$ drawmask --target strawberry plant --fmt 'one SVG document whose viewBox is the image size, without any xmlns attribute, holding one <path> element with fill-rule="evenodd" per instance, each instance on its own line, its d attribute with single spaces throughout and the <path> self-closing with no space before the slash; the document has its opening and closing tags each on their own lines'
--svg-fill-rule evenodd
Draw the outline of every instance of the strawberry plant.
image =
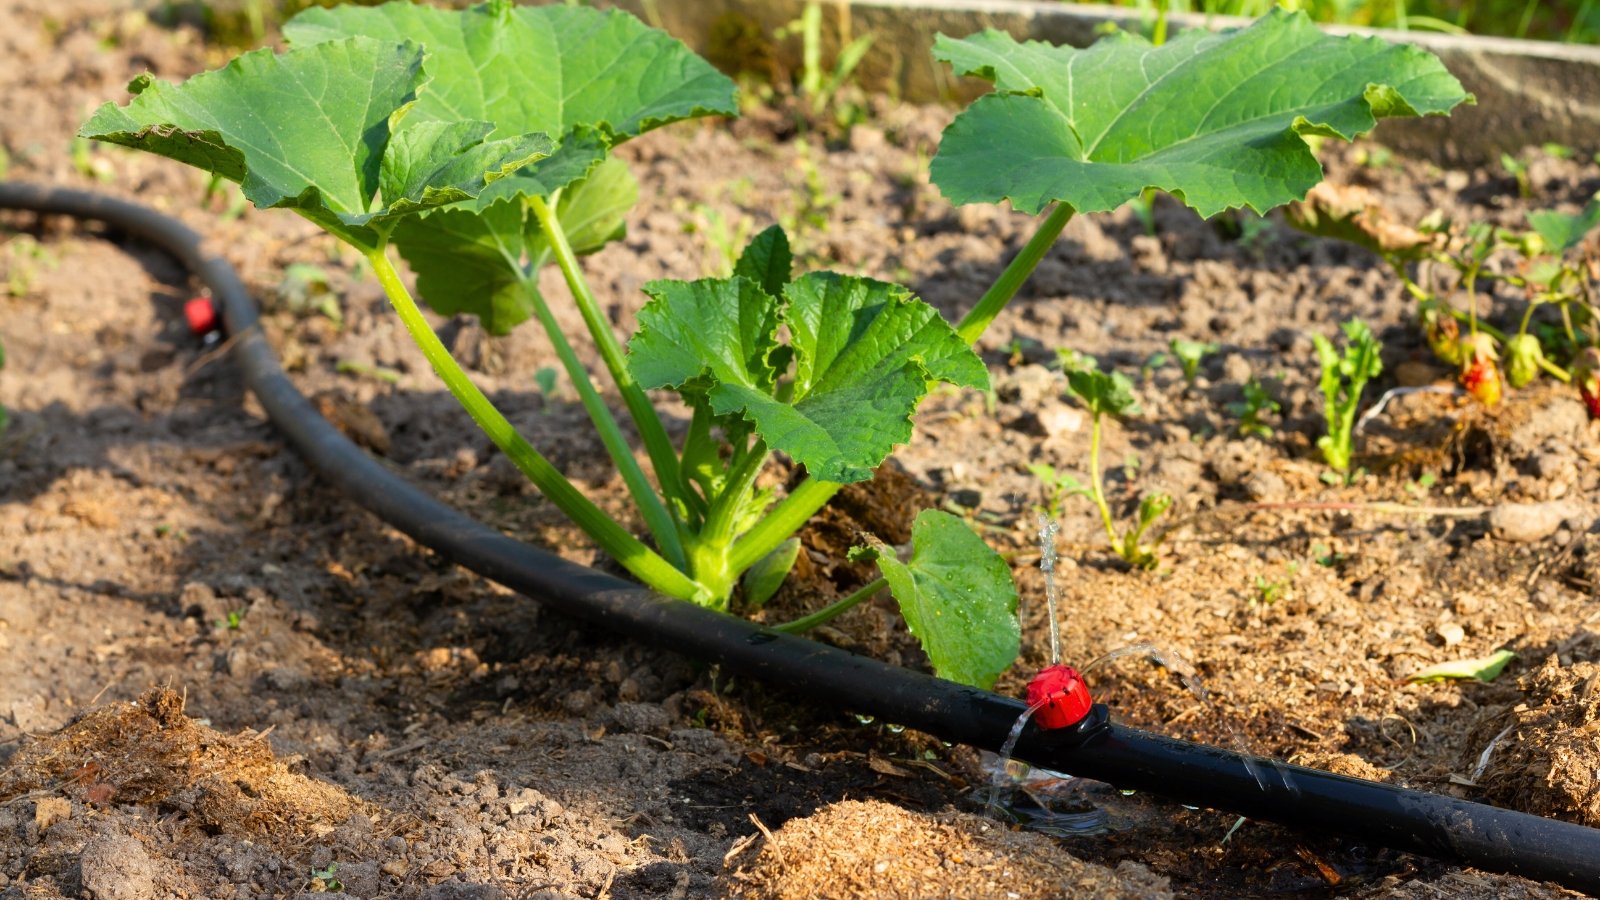
<svg viewBox="0 0 1600 900">
<path fill-rule="evenodd" d="M 619 236 L 640 188 L 611 149 L 651 128 L 688 118 L 737 112 L 732 84 L 677 42 L 625 15 L 568 6 L 521 7 L 493 0 L 458 12 L 405 4 L 309 10 L 285 25 L 288 52 L 257 51 L 177 86 L 141 76 L 127 106 L 103 105 L 80 133 L 180 160 L 235 183 L 256 207 L 292 209 L 361 253 L 429 363 L 481 428 L 538 489 L 639 580 L 665 594 L 726 611 L 742 593 L 748 605 L 763 603 L 797 554 L 792 536 L 844 483 L 862 479 L 911 433 L 911 417 L 929 388 L 939 383 L 987 389 L 987 371 L 972 348 L 1076 212 L 1108 211 L 1152 188 L 1169 192 L 1205 215 L 1239 205 L 1262 211 L 1300 196 L 1322 176 L 1304 135 L 1356 136 L 1385 116 L 1442 114 L 1468 97 L 1431 55 L 1369 39 L 1324 37 L 1304 17 L 1276 12 L 1238 33 L 1184 35 L 1156 49 L 1137 37 L 1113 37 L 1085 51 L 1016 42 L 996 32 L 939 41 L 936 52 L 959 70 L 993 79 L 999 89 L 962 112 L 946 131 L 932 177 L 954 203 L 1009 200 L 1024 213 L 1055 205 L 1036 233 L 969 313 L 954 326 L 900 285 L 825 272 L 795 273 L 786 235 L 772 228 L 750 241 L 727 278 L 651 282 L 633 339 L 621 341 L 588 286 L 579 258 Z M 410 266 L 420 298 L 438 314 L 471 314 L 497 335 L 530 318 L 541 324 L 632 498 L 648 538 L 642 541 L 586 498 L 506 420 L 444 348 L 395 264 L 390 248 Z M 941 675 L 985 686 L 1017 655 L 1016 594 L 1001 560 L 957 520 L 935 511 L 917 517 L 909 560 L 874 548 L 883 578 L 829 609 L 843 608 L 887 584 Z M 641 441 L 649 472 L 635 457 L 537 284 L 541 268 L 556 265 Z M 646 391 L 672 388 L 693 412 L 686 439 L 675 447 Z M 777 452 L 805 468 L 806 477 L 780 498 L 757 478 Z"/>
<path fill-rule="evenodd" d="M 1498 228 L 1479 222 L 1457 226 L 1434 214 L 1414 227 L 1394 222 L 1372 194 L 1360 188 L 1332 188 L 1324 184 L 1291 210 L 1290 221 L 1310 233 L 1349 240 L 1378 254 L 1388 263 L 1409 295 L 1418 301 L 1418 319 L 1431 350 L 1440 361 L 1459 369 L 1461 385 L 1479 401 L 1491 407 L 1500 401 L 1505 383 L 1520 389 L 1544 375 L 1569 383 L 1573 375 L 1557 361 L 1574 359 L 1599 338 L 1594 289 L 1595 274 L 1600 271 L 1600 247 L 1575 253 L 1600 221 L 1600 199 L 1593 199 L 1579 212 L 1570 214 L 1549 210 L 1528 214 L 1529 230 Z M 1502 285 L 1521 294 L 1522 314 L 1514 333 L 1492 325 L 1479 315 L 1480 285 Z M 1414 270 L 1424 263 L 1434 263 L 1452 276 L 1441 291 L 1431 290 Z M 1541 324 L 1544 333 L 1536 333 L 1537 313 L 1552 309 L 1556 324 Z M 1458 309 L 1451 299 L 1457 293 L 1464 295 L 1466 309 Z"/>
</svg>

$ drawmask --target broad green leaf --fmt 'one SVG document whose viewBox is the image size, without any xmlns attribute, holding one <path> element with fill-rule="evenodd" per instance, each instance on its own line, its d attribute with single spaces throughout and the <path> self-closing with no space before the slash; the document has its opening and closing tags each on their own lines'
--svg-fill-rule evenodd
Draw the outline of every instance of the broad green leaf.
<svg viewBox="0 0 1600 900">
<path fill-rule="evenodd" d="M 936 510 L 923 510 L 914 521 L 912 538 L 913 552 L 909 563 L 902 563 L 890 552 L 881 552 L 876 561 L 912 633 L 920 641 L 938 676 L 986 690 L 992 688 L 998 676 L 1016 660 L 1020 649 L 1020 632 L 1017 620 L 1018 595 L 1007 563 L 958 517 Z"/>
<path fill-rule="evenodd" d="M 371 8 L 351 5 L 308 9 L 284 25 L 285 36 L 295 45 L 309 45 L 359 35 L 391 41 L 407 40 L 422 44 L 428 55 L 423 68 L 431 80 L 412 112 L 417 121 L 483 120 L 498 125 L 494 138 L 537 131 L 560 137 L 562 147 L 551 157 L 497 186 L 479 206 L 521 191 L 544 196 L 586 174 L 612 146 L 660 125 L 705 114 L 737 114 L 734 84 L 676 40 L 626 14 L 562 5 L 520 7 L 507 0 L 495 0 L 460 11 L 399 2 Z"/>
<path fill-rule="evenodd" d="M 776 302 L 748 279 L 737 277 L 729 279 L 704 279 L 692 282 L 652 281 L 643 288 L 652 299 L 638 314 L 638 329 L 629 344 L 629 368 L 644 388 L 672 387 L 681 388 L 707 376 L 721 387 L 737 384 L 754 393 L 771 392 L 775 378 L 766 361 L 777 345 L 778 310 Z"/>
<path fill-rule="evenodd" d="M 774 224 L 755 236 L 744 250 L 734 268 L 733 274 L 743 276 L 755 282 L 770 296 L 780 297 L 792 276 L 792 251 L 786 234 L 780 226 Z"/>
<path fill-rule="evenodd" d="M 491 334 L 503 335 L 533 314 L 533 302 L 528 292 L 551 251 L 535 217 L 526 214 L 518 202 L 499 202 L 480 212 L 454 208 L 440 209 L 423 218 L 410 217 L 399 222 L 392 239 L 417 278 L 417 291 L 433 310 L 446 315 L 465 313 L 476 315 Z M 626 216 L 638 198 L 638 186 L 624 162 L 607 158 L 586 178 L 563 189 L 555 211 L 575 253 L 593 253 L 624 232 Z"/>
<path fill-rule="evenodd" d="M 257 206 L 293 208 L 334 233 L 361 246 L 374 246 L 395 218 L 426 208 L 476 197 L 488 183 L 552 151 L 546 135 L 528 134 L 488 142 L 485 123 L 462 122 L 418 128 L 402 139 L 393 139 L 392 129 L 416 97 L 423 51 L 417 45 L 356 38 L 281 54 L 267 50 L 241 55 L 223 69 L 198 75 L 177 86 L 143 76 L 129 87 L 137 95 L 126 107 L 104 104 L 80 131 L 81 136 L 120 144 L 170 157 L 240 183 L 244 195 Z"/>
<path fill-rule="evenodd" d="M 1107 373 L 1091 366 L 1067 370 L 1068 391 L 1080 399 L 1093 415 L 1110 415 L 1119 417 L 1139 414 L 1143 411 L 1132 392 L 1132 381 L 1120 372 Z"/>
<path fill-rule="evenodd" d="M 1275 10 L 1244 30 L 1211 34 L 1194 29 L 1159 47 L 1131 34 L 1113 35 L 1083 50 L 1019 41 L 992 29 L 962 40 L 939 36 L 933 52 L 959 72 L 994 81 L 997 91 L 976 101 L 946 128 L 931 177 L 954 203 L 1011 201 L 1018 210 L 1032 214 L 1058 200 L 1085 212 L 1112 210 L 1149 187 L 1168 191 L 1205 216 L 1244 205 L 1260 213 L 1301 196 L 1323 176 L 1302 135 L 1314 134 L 1348 139 L 1369 132 L 1382 117 L 1443 114 L 1471 98 L 1432 54 L 1408 45 L 1392 45 L 1375 38 L 1326 36 L 1303 14 Z"/>
<path fill-rule="evenodd" d="M 896 445 L 910 439 L 911 417 L 932 380 L 983 388 L 989 383 L 983 363 L 936 311 L 897 285 L 829 273 L 811 273 L 787 285 L 781 319 L 777 302 L 748 278 L 650 283 L 645 289 L 653 299 L 639 314 L 639 330 L 630 345 L 630 367 L 642 386 L 703 389 L 716 416 L 745 416 L 770 447 L 786 453 L 816 477 L 841 482 L 863 481 Z M 796 366 L 786 398 L 775 396 L 773 363 L 790 359 Z M 775 339 L 779 322 L 789 329 L 791 343 L 780 350 Z"/>
<path fill-rule="evenodd" d="M 1485 682 L 1493 681 L 1516 656 L 1514 652 L 1504 649 L 1483 657 L 1450 661 L 1430 666 L 1418 671 L 1407 677 L 1407 681 L 1414 683 L 1474 679 Z"/>
<path fill-rule="evenodd" d="M 1600 194 L 1589 200 L 1581 212 L 1572 215 L 1551 211 L 1530 212 L 1527 216 L 1530 225 L 1544 241 L 1550 252 L 1559 255 L 1577 246 L 1600 222 Z"/>
<path fill-rule="evenodd" d="M 394 244 L 415 275 L 417 294 L 435 311 L 446 316 L 467 313 L 478 316 L 487 331 L 502 336 L 533 314 L 534 304 L 528 293 L 523 264 L 527 251 L 523 225 L 524 213 L 519 204 L 504 202 L 479 213 L 457 209 L 437 210 L 424 220 L 415 217 L 402 221 L 394 231 Z"/>
</svg>

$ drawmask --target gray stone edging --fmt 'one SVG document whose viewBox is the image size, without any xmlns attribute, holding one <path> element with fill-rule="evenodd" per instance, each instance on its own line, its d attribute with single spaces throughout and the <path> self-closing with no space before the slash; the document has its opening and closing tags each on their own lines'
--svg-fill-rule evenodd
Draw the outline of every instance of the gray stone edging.
<svg viewBox="0 0 1600 900">
<path fill-rule="evenodd" d="M 1587 153 L 1600 150 L 1600 47 L 1509 39 L 1367 29 L 1329 28 L 1333 32 L 1377 34 L 1389 40 L 1413 42 L 1435 52 L 1478 99 L 1477 107 L 1460 109 L 1448 119 L 1385 122 L 1379 134 L 1383 142 L 1400 150 L 1448 163 L 1481 163 L 1532 143 L 1557 142 Z M 928 52 L 935 33 L 966 34 L 990 26 L 1020 37 L 1086 46 L 1107 23 L 1139 27 L 1142 14 L 1126 8 L 1027 0 L 827 0 L 825 19 L 829 58 L 841 32 L 877 34 L 875 45 L 857 72 L 861 85 L 916 101 L 969 97 L 982 89 L 974 83 L 959 84 Z M 610 4 L 646 17 L 652 7 L 666 28 L 704 54 L 713 49 L 712 33 L 737 23 L 749 35 L 770 36 L 775 29 L 798 18 L 805 0 L 611 0 Z M 1242 19 L 1174 13 L 1173 27 L 1228 27 L 1245 23 Z M 793 38 L 769 45 L 778 63 L 791 70 L 798 65 L 799 41 Z"/>
</svg>

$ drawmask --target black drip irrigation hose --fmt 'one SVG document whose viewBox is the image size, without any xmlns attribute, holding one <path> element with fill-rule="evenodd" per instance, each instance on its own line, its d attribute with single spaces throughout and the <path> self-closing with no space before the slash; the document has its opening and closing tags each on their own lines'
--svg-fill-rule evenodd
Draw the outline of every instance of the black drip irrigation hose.
<svg viewBox="0 0 1600 900">
<path fill-rule="evenodd" d="M 178 221 L 136 204 L 82 191 L 0 183 L 0 207 L 95 220 L 171 253 L 210 290 L 232 338 L 230 354 L 271 419 L 314 469 L 378 517 L 449 559 L 532 598 L 622 634 L 759 678 L 807 699 L 915 728 L 946 740 L 998 752 L 1026 707 L 1019 701 L 883 663 L 677 601 L 518 542 L 444 505 L 372 459 L 328 423 L 287 379 L 258 326 L 255 304 L 227 261 L 202 249 L 200 236 Z M 1015 758 L 1046 768 L 1295 828 L 1325 831 L 1454 863 L 1551 882 L 1600 895 L 1600 830 L 1448 797 L 1370 782 L 1161 736 L 1114 724 L 1102 705 L 1093 714 L 1078 727 L 1049 732 L 1028 724 L 1015 748 Z"/>
</svg>

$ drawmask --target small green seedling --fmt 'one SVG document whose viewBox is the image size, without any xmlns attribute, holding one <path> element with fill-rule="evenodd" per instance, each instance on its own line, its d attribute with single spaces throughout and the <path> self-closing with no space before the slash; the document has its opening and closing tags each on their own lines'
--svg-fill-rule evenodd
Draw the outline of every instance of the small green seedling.
<svg viewBox="0 0 1600 900">
<path fill-rule="evenodd" d="M 1104 492 L 1100 458 L 1104 418 L 1139 414 L 1140 407 L 1133 395 L 1131 381 L 1119 372 L 1108 373 L 1089 365 L 1067 371 L 1069 392 L 1078 398 L 1090 412 L 1092 425 L 1089 464 L 1089 482 L 1086 493 L 1075 478 L 1068 484 L 1077 486 L 1075 493 L 1085 493 L 1095 503 L 1113 551 L 1126 562 L 1138 568 L 1153 569 L 1158 563 L 1156 552 L 1160 540 L 1146 546 L 1143 540 L 1148 528 L 1172 505 L 1172 497 L 1163 493 L 1147 494 L 1141 498 L 1134 527 L 1119 535 Z"/>
<path fill-rule="evenodd" d="M 1414 481 L 1408 483 L 1403 487 L 1407 493 L 1419 500 L 1424 499 L 1432 488 L 1437 482 L 1438 475 L 1430 472 L 1422 475 Z"/>
<path fill-rule="evenodd" d="M 1220 348 L 1217 343 L 1192 341 L 1182 338 L 1174 338 L 1169 344 L 1169 349 L 1181 368 L 1186 387 L 1192 387 L 1198 375 L 1199 368 L 1205 357 L 1217 352 Z"/>
<path fill-rule="evenodd" d="M 1060 518 L 1063 502 L 1068 498 L 1074 496 L 1092 497 L 1092 490 L 1086 486 L 1072 473 L 1058 470 L 1049 464 L 1030 464 L 1027 468 L 1040 482 L 1047 492 L 1047 504 L 1039 511 L 1053 521 Z"/>
<path fill-rule="evenodd" d="M 95 153 L 91 142 L 80 135 L 73 139 L 70 152 L 71 160 L 74 168 L 81 176 L 93 178 L 102 182 L 110 182 L 116 177 L 110 163 L 102 156 Z"/>
<path fill-rule="evenodd" d="M 41 269 L 54 270 L 59 264 L 59 259 L 49 248 L 28 234 L 18 234 L 5 243 L 7 259 L 6 294 L 15 298 L 27 296 L 33 289 Z"/>
<path fill-rule="evenodd" d="M 1262 575 L 1256 575 L 1253 579 L 1257 602 L 1261 605 L 1272 605 L 1285 596 L 1298 569 L 1298 563 L 1290 562 L 1287 567 L 1283 577 L 1276 579 L 1270 579 Z"/>
<path fill-rule="evenodd" d="M 1168 362 L 1168 356 L 1166 352 L 1157 351 L 1149 355 L 1140 368 L 1139 379 L 1141 383 L 1148 382 L 1154 373 Z"/>
<path fill-rule="evenodd" d="M 1332 550 L 1330 546 L 1324 543 L 1314 543 L 1310 548 L 1310 552 L 1317 565 L 1326 568 L 1336 568 L 1348 560 L 1349 556 L 1344 552 Z"/>
<path fill-rule="evenodd" d="M 1527 163 L 1508 153 L 1501 153 L 1500 158 L 1501 167 L 1512 177 L 1516 185 L 1519 196 L 1524 199 L 1530 198 L 1533 192 Z"/>
<path fill-rule="evenodd" d="M 336 371 L 341 374 L 348 374 L 368 378 L 388 384 L 395 385 L 400 383 L 402 376 L 400 372 L 388 367 L 375 365 L 351 359 L 337 361 Z"/>
<path fill-rule="evenodd" d="M 1324 396 L 1327 433 L 1317 440 L 1317 445 L 1330 468 L 1341 474 L 1349 472 L 1354 446 L 1354 427 L 1362 393 L 1368 381 L 1381 374 L 1380 344 L 1367 324 L 1360 320 L 1351 320 L 1342 327 L 1347 342 L 1342 352 L 1335 350 L 1331 342 L 1322 334 L 1312 336 L 1321 369 L 1320 387 Z"/>
<path fill-rule="evenodd" d="M 285 267 L 283 275 L 276 288 L 276 293 L 284 308 L 298 316 L 319 314 L 331 321 L 336 327 L 342 328 L 344 321 L 337 294 L 333 289 L 327 271 L 318 266 L 295 262 Z"/>
<path fill-rule="evenodd" d="M 310 882 L 309 891 L 313 893 L 325 892 L 330 893 L 341 893 L 344 889 L 343 883 L 335 876 L 339 865 L 335 863 L 330 863 L 323 869 L 312 868 L 310 875 Z"/>
<path fill-rule="evenodd" d="M 1252 377 L 1243 386 L 1243 401 L 1229 403 L 1227 407 L 1228 412 L 1239 420 L 1237 430 L 1240 436 L 1270 438 L 1273 430 L 1264 420 L 1264 416 L 1281 412 L 1281 404 L 1275 400 L 1271 396 L 1256 378 Z"/>
<path fill-rule="evenodd" d="M 533 380 L 536 387 L 542 396 L 549 397 L 554 395 L 560 376 L 559 370 L 554 367 L 546 366 L 534 371 Z"/>
</svg>

